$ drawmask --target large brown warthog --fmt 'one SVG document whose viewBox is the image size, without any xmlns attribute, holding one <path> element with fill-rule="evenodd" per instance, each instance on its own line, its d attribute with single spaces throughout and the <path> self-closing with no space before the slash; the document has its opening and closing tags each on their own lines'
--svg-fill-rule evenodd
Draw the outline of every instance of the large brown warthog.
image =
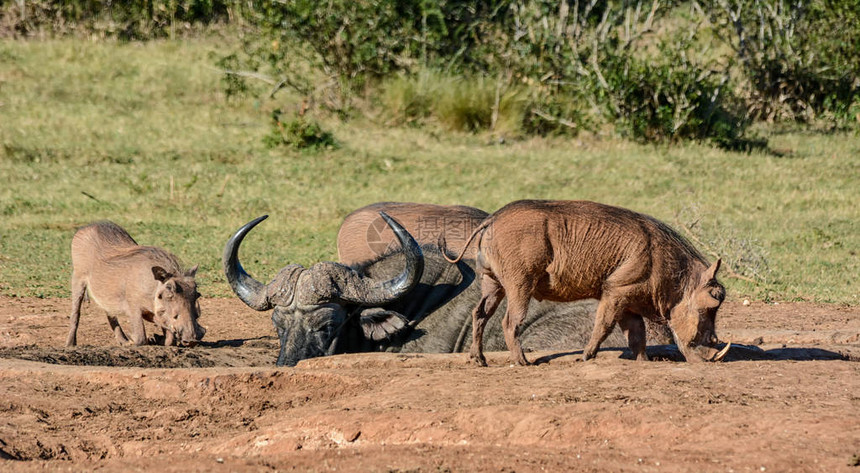
<svg viewBox="0 0 860 473">
<path fill-rule="evenodd" d="M 508 297 L 507 309 L 503 323 L 506 344 L 518 364 L 528 364 L 518 339 L 518 333 L 532 297 L 539 300 L 570 301 L 591 298 L 599 299 L 593 333 L 582 354 L 585 360 L 594 357 L 600 345 L 617 322 L 627 337 L 630 348 L 638 360 L 647 359 L 644 317 L 659 322 L 668 322 L 680 351 L 688 361 L 720 360 L 728 350 L 728 345 L 718 353 L 716 348 L 715 315 L 725 296 L 725 288 L 715 279 L 721 260 L 710 265 L 696 249 L 667 225 L 651 217 L 621 208 L 587 201 L 549 201 L 523 200 L 508 204 L 482 223 L 469 238 L 467 245 L 477 236 L 478 257 L 477 270 L 481 274 L 482 297 L 473 312 L 473 340 L 470 353 L 476 363 L 487 365 L 481 349 L 484 327 L 502 299 Z"/>
<path fill-rule="evenodd" d="M 394 202 L 379 202 L 355 210 L 344 219 L 337 236 L 337 246 L 339 262 L 349 265 L 370 261 L 399 247 L 394 234 L 380 216 L 379 212 L 384 212 L 398 221 L 414 238 L 419 245 L 438 244 L 440 236 L 444 235 L 448 250 L 458 252 L 464 247 L 466 240 L 472 232 L 489 214 L 479 209 L 468 206 Z M 466 257 L 474 257 L 468 253 Z"/>
<path fill-rule="evenodd" d="M 193 346 L 202 339 L 206 330 L 198 324 L 199 310 L 197 286 L 194 278 L 198 267 L 184 271 L 176 257 L 164 249 L 150 246 L 140 246 L 122 227 L 106 221 L 93 223 L 78 230 L 74 235 L 71 246 L 73 270 L 71 282 L 73 308 L 70 318 L 70 329 L 66 346 L 75 346 L 81 306 L 87 292 L 93 301 L 107 312 L 108 321 L 119 343 L 141 345 L 147 343 L 144 320 L 154 323 L 163 329 L 166 345 L 172 345 L 176 342 L 186 346 Z M 132 327 L 132 340 L 128 339 L 118 322 L 117 316 L 122 313 L 128 314 Z"/>
</svg>

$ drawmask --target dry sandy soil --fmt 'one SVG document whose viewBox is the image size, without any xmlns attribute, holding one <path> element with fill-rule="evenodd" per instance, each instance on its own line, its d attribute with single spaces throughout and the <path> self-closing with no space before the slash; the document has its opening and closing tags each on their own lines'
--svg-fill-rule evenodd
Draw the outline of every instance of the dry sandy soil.
<svg viewBox="0 0 860 473">
<path fill-rule="evenodd" d="M 116 346 L 104 315 L 92 305 L 85 307 L 76 349 L 64 349 L 69 301 L 0 297 L 0 471 L 376 471 L 381 472 L 516 471 L 633 471 L 637 472 L 738 471 L 860 471 L 860 308 L 805 304 L 726 303 L 719 316 L 719 335 L 739 343 L 722 364 L 684 364 L 672 346 L 648 347 L 654 361 L 641 363 L 622 358 L 619 349 L 603 350 L 595 361 L 580 363 L 577 351 L 530 354 L 543 362 L 531 367 L 510 367 L 506 353 L 489 353 L 490 368 L 473 367 L 462 354 L 425 355 L 381 353 L 336 356 L 305 361 L 295 368 L 275 368 L 277 342 L 267 314 L 255 313 L 234 299 L 207 300 L 202 304 L 208 343 L 191 349 L 152 346 L 129 348 Z"/>
</svg>

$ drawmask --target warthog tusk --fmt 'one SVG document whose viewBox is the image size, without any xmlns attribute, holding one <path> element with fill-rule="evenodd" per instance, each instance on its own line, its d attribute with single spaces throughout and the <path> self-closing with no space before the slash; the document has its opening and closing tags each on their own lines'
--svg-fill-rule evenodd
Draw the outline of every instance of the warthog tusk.
<svg viewBox="0 0 860 473">
<path fill-rule="evenodd" d="M 727 343 L 725 347 L 721 350 L 713 357 L 712 361 L 716 362 L 722 360 L 728 352 L 731 346 L 731 341 Z"/>
</svg>

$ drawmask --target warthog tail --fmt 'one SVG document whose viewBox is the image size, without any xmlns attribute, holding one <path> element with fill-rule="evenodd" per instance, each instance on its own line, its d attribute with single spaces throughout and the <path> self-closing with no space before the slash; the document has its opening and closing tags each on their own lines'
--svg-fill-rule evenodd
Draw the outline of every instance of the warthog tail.
<svg viewBox="0 0 860 473">
<path fill-rule="evenodd" d="M 471 243 L 476 236 L 483 233 L 483 232 L 492 222 L 492 216 L 490 216 L 481 223 L 473 232 L 466 241 L 461 251 L 457 257 L 452 259 L 448 257 L 447 252 L 443 250 L 446 248 L 444 237 L 444 233 L 439 244 L 439 248 L 443 249 L 442 254 L 446 261 L 453 264 L 457 263 L 462 259 Z M 478 238 L 476 245 L 480 245 L 480 238 Z"/>
</svg>

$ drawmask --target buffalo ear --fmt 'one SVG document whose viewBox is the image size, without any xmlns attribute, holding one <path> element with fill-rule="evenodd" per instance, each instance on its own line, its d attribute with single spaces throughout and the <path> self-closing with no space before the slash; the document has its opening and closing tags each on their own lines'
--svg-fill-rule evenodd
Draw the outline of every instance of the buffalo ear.
<svg viewBox="0 0 860 473">
<path fill-rule="evenodd" d="M 172 274 L 171 274 L 163 268 L 159 266 L 153 266 L 151 269 L 155 279 L 163 283 L 172 277 Z"/>
<path fill-rule="evenodd" d="M 718 258 L 715 263 L 714 263 L 703 273 L 702 278 L 702 282 L 705 283 L 712 281 L 716 279 L 716 275 L 721 265 L 721 258 Z"/>
<path fill-rule="evenodd" d="M 407 321 L 405 317 L 397 312 L 385 310 L 380 308 L 371 308 L 365 310 L 360 314 L 359 321 L 365 338 L 375 341 L 381 341 L 389 338 L 406 327 Z"/>
<path fill-rule="evenodd" d="M 192 268 L 186 271 L 185 276 L 191 278 L 195 277 L 197 272 L 199 268 L 199 265 L 194 265 Z"/>
</svg>

